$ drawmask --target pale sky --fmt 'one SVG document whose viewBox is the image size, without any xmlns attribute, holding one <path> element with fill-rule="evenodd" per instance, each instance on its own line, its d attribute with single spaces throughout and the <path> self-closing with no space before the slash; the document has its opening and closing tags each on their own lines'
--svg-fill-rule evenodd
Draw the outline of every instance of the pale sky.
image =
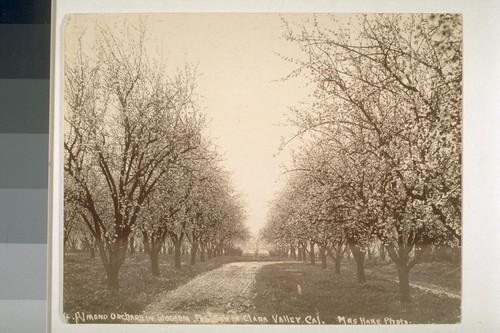
<svg viewBox="0 0 500 333">
<path fill-rule="evenodd" d="M 200 103 L 210 120 L 207 131 L 225 158 L 223 164 L 232 175 L 233 182 L 237 190 L 242 193 L 247 206 L 249 229 L 253 232 L 258 231 L 266 222 L 268 204 L 280 186 L 281 164 L 291 161 L 289 152 L 282 152 L 275 158 L 282 136 L 289 137 L 294 130 L 288 126 L 278 125 L 287 123 L 288 108 L 308 100 L 310 89 L 300 79 L 279 80 L 291 72 L 296 66 L 283 60 L 277 53 L 289 56 L 298 55 L 298 47 L 281 39 L 283 29 L 280 16 L 275 14 L 153 14 L 145 16 L 149 38 L 147 48 L 163 50 L 166 63 L 181 66 L 186 62 L 196 64 L 200 75 L 198 82 L 198 93 L 203 96 Z M 68 28 L 84 25 L 87 21 L 79 17 L 72 17 Z M 297 21 L 305 17 L 295 14 L 286 16 L 287 20 Z M 109 23 L 119 16 L 107 15 L 104 19 Z M 133 20 L 139 16 L 129 17 Z"/>
</svg>

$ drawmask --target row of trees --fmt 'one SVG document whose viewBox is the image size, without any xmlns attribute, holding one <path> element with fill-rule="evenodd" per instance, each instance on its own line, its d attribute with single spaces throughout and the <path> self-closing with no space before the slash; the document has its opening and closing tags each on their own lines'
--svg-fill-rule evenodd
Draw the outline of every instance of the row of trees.
<svg viewBox="0 0 500 333">
<path fill-rule="evenodd" d="M 159 275 L 158 258 L 161 248 L 167 239 L 173 244 L 175 255 L 175 266 L 180 268 L 181 248 L 186 241 L 190 244 L 193 261 L 197 253 L 221 253 L 246 239 L 248 232 L 244 224 L 245 214 L 240 197 L 234 192 L 229 175 L 219 166 L 220 157 L 204 133 L 206 122 L 197 102 L 195 69 L 187 66 L 170 74 L 165 65 L 151 57 L 145 43 L 145 26 L 126 23 L 117 33 L 106 26 L 97 26 L 93 32 L 96 38 L 90 41 L 82 33 L 78 38 L 79 43 L 74 53 L 66 49 L 65 68 L 64 209 L 65 241 L 70 239 L 70 232 L 79 230 L 86 240 L 95 243 L 107 275 L 109 289 L 119 289 L 119 271 L 126 258 L 130 243 L 140 236 L 142 245 L 151 258 L 153 275 Z"/>
<path fill-rule="evenodd" d="M 357 261 L 358 282 L 364 283 L 364 261 L 366 249 L 376 240 L 397 266 L 402 302 L 410 301 L 409 276 L 410 269 L 421 260 L 425 250 L 432 246 L 446 245 L 461 248 L 461 180 L 462 48 L 461 19 L 459 15 L 441 14 L 383 15 L 369 15 L 318 17 L 300 26 L 294 26 L 285 22 L 286 29 L 285 38 L 302 49 L 303 58 L 287 59 L 298 64 L 298 70 L 292 75 L 304 75 L 315 87 L 314 102 L 310 108 L 293 110 L 292 123 L 299 128 L 294 140 L 301 140 L 301 146 L 293 157 L 293 165 L 287 172 L 287 182 L 272 204 L 267 225 L 263 232 L 268 241 L 279 247 L 301 248 L 318 246 L 321 254 L 330 254 L 338 264 L 347 246 Z"/>
</svg>

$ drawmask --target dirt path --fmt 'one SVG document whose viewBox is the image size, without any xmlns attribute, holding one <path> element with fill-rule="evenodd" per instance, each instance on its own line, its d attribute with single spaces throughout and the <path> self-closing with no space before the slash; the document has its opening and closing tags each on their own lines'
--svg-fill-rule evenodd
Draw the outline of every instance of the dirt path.
<svg viewBox="0 0 500 333">
<path fill-rule="evenodd" d="M 437 286 L 428 284 L 420 283 L 410 283 L 410 287 L 416 288 L 434 294 L 439 295 L 443 295 L 451 298 L 460 299 L 461 297 L 460 293 L 453 292 Z M 393 281 L 398 282 L 398 279 Z"/>
<path fill-rule="evenodd" d="M 410 282 L 410 287 L 418 289 L 427 292 L 437 295 L 441 295 L 456 299 L 460 299 L 461 297 L 460 293 L 455 292 L 436 285 L 426 283 L 422 282 L 414 283 L 416 282 Z M 384 279 L 399 283 L 398 279 L 395 279 L 385 274 L 368 269 L 365 269 L 366 272 L 369 272 Z"/>
<path fill-rule="evenodd" d="M 218 269 L 204 273 L 179 288 L 161 294 L 156 301 L 148 306 L 145 311 L 146 314 L 158 314 L 170 311 L 207 311 L 221 313 L 240 313 L 245 312 L 254 308 L 252 300 L 254 294 L 255 276 L 258 270 L 265 265 L 280 263 L 281 262 L 238 262 L 225 265 Z"/>
</svg>

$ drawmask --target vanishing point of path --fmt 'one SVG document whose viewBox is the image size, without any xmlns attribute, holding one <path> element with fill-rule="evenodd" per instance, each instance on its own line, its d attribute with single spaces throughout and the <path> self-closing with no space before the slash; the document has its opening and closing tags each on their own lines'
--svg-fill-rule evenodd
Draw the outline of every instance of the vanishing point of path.
<svg viewBox="0 0 500 333">
<path fill-rule="evenodd" d="M 227 264 L 220 268 L 201 274 L 186 284 L 181 286 L 176 289 L 161 294 L 156 301 L 148 306 L 145 311 L 146 314 L 159 314 L 167 312 L 194 311 L 225 313 L 241 313 L 246 312 L 254 308 L 252 301 L 254 295 L 255 281 L 255 274 L 265 265 L 281 263 L 283 262 L 236 262 Z"/>
</svg>

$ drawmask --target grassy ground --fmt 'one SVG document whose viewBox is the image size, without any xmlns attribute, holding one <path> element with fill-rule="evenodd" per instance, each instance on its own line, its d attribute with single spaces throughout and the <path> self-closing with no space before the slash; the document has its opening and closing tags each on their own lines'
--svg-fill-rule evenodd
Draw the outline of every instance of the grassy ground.
<svg viewBox="0 0 500 333">
<path fill-rule="evenodd" d="M 64 265 L 63 308 L 70 322 L 75 320 L 75 313 L 82 312 L 98 314 L 117 313 L 140 314 L 149 303 L 161 292 L 174 289 L 190 280 L 201 273 L 218 268 L 227 263 L 239 260 L 243 257 L 217 257 L 202 263 L 198 261 L 194 267 L 189 264 L 190 257 L 185 255 L 182 259 L 182 269 L 178 270 L 174 268 L 173 256 L 160 255 L 160 277 L 151 276 L 150 260 L 146 254 L 140 253 L 128 256 L 120 272 L 120 290 L 112 292 L 107 289 L 106 282 L 106 275 L 99 256 L 94 259 L 89 258 L 89 254 L 82 252 L 66 253 Z M 245 260 L 251 260 L 244 256 Z"/>
<path fill-rule="evenodd" d="M 436 295 L 412 288 L 412 304 L 402 306 L 399 300 L 398 284 L 394 282 L 397 277 L 394 265 L 389 263 L 368 263 L 366 272 L 367 284 L 361 285 L 356 284 L 355 261 L 342 261 L 342 276 L 334 275 L 332 262 L 326 270 L 322 270 L 320 266 L 290 261 L 281 264 L 264 266 L 256 275 L 254 309 L 248 311 L 245 322 L 256 322 L 253 318 L 263 317 L 269 323 L 279 322 L 288 323 L 291 316 L 301 317 L 300 323 L 304 323 L 308 315 L 310 321 L 317 321 L 318 315 L 321 322 L 335 324 L 352 322 L 361 323 L 365 320 L 379 320 L 381 324 L 399 320 L 414 323 L 457 323 L 460 319 L 460 300 Z M 90 259 L 88 253 L 79 252 L 66 254 L 64 266 L 64 310 L 70 322 L 74 322 L 78 313 L 93 314 L 126 313 L 131 315 L 139 314 L 160 295 L 166 291 L 175 289 L 191 280 L 201 273 L 216 269 L 227 263 L 237 261 L 274 261 L 278 259 L 266 256 L 218 257 L 204 263 L 197 262 L 195 266 L 189 265 L 189 256 L 183 257 L 183 266 L 181 270 L 174 269 L 173 257 L 162 255 L 160 261 L 161 277 L 151 276 L 149 256 L 142 254 L 129 255 L 120 273 L 120 291 L 108 291 L 106 284 L 106 277 L 100 258 Z M 410 275 L 410 281 L 436 285 L 456 292 L 460 292 L 460 268 L 444 263 L 433 263 L 416 265 Z"/>
<path fill-rule="evenodd" d="M 314 266 L 302 263 L 294 263 L 266 266 L 256 275 L 256 297 L 254 301 L 256 315 L 266 316 L 273 322 L 275 317 L 270 314 L 281 315 L 285 322 L 287 316 L 293 316 L 300 317 L 303 322 L 308 315 L 312 318 L 319 315 L 320 321 L 331 324 L 354 323 L 360 324 L 368 319 L 382 324 L 387 323 L 396 324 L 390 320 L 405 320 L 409 323 L 456 323 L 460 321 L 460 300 L 424 292 L 412 288 L 412 303 L 403 306 L 399 301 L 399 295 L 398 284 L 385 278 L 380 272 L 391 268 L 384 267 L 390 265 L 371 265 L 370 272 L 366 274 L 367 282 L 363 285 L 356 284 L 355 262 L 343 262 L 342 276 L 335 275 L 332 266 L 323 271 L 318 265 Z M 426 275 L 436 275 L 443 270 L 439 263 L 427 266 L 427 270 L 432 272 Z M 391 276 L 397 279 L 397 274 Z"/>
</svg>

